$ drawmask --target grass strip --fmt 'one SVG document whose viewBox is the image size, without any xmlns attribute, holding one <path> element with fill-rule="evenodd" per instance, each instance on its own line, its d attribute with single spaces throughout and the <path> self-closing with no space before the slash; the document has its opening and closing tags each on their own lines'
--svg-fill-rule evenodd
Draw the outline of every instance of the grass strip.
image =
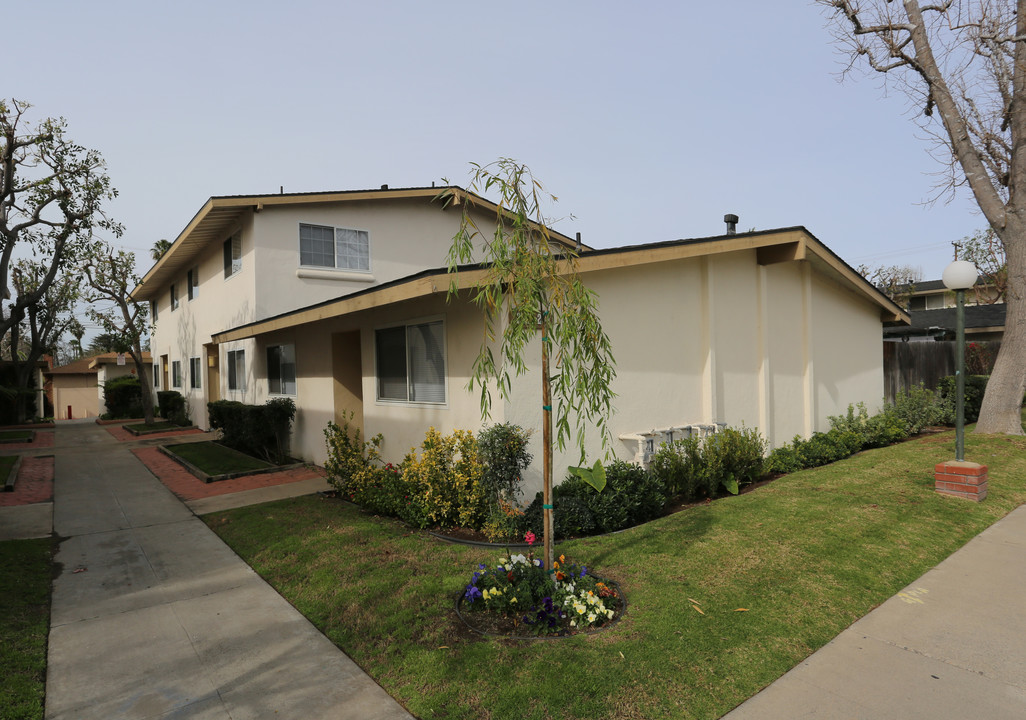
<svg viewBox="0 0 1026 720">
<path fill-rule="evenodd" d="M 41 720 L 44 715 L 47 640 L 48 634 L 51 579 L 51 539 L 44 538 L 36 540 L 16 540 L 0 542 L 0 658 L 0 720 Z"/>
<path fill-rule="evenodd" d="M 123 426 L 127 429 L 133 430 L 137 432 L 150 432 L 160 430 L 177 430 L 182 429 L 181 425 L 168 421 L 156 421 L 152 423 L 144 423 L 127 424 Z"/>
<path fill-rule="evenodd" d="M 27 440 L 31 439 L 33 431 L 24 429 L 19 429 L 15 430 L 8 430 L 0 431 L 0 440 Z"/>
<path fill-rule="evenodd" d="M 191 463 L 204 472 L 212 476 L 273 468 L 271 464 L 214 442 L 200 442 L 198 443 L 186 443 L 168 446 L 165 449 Z"/>
<path fill-rule="evenodd" d="M 600 634 L 536 643 L 481 639 L 462 630 L 452 605 L 478 562 L 495 561 L 495 551 L 439 543 L 394 521 L 373 517 L 343 503 L 307 497 L 208 515 L 203 519 L 271 584 L 402 704 L 420 718 L 718 718 L 764 687 L 1026 500 L 1026 438 L 967 435 L 966 457 L 990 466 L 989 495 L 983 504 L 942 496 L 934 491 L 933 465 L 953 457 L 954 433 L 947 432 L 860 454 L 836 464 L 789 475 L 753 492 L 695 507 L 618 534 L 566 542 L 559 551 L 621 585 L 630 605 L 621 623 Z"/>
</svg>

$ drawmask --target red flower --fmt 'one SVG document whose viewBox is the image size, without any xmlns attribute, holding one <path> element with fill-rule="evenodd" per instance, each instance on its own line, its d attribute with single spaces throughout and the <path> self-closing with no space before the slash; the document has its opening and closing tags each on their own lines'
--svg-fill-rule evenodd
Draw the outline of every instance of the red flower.
<svg viewBox="0 0 1026 720">
<path fill-rule="evenodd" d="M 512 571 L 509 571 L 507 574 L 508 579 L 511 581 L 514 579 Z"/>
</svg>

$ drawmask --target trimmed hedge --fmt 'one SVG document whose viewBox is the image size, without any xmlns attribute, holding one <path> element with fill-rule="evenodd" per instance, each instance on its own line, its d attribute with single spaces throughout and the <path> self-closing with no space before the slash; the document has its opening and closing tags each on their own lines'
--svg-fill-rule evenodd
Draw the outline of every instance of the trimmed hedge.
<svg viewBox="0 0 1026 720">
<path fill-rule="evenodd" d="M 134 375 L 127 375 L 115 378 L 104 383 L 104 402 L 106 406 L 108 415 L 113 419 L 132 418 L 140 417 L 142 413 L 142 389 L 139 379 Z"/>
<path fill-rule="evenodd" d="M 289 398 L 272 398 L 263 405 L 247 405 L 240 402 L 223 400 L 207 403 L 211 429 L 221 431 L 221 443 L 247 454 L 281 465 L 288 461 L 289 437 L 296 410 L 294 401 Z"/>
<path fill-rule="evenodd" d="M 157 397 L 159 413 L 166 420 L 181 425 L 189 424 L 185 398 L 178 391 L 170 390 L 157 391 Z"/>
</svg>

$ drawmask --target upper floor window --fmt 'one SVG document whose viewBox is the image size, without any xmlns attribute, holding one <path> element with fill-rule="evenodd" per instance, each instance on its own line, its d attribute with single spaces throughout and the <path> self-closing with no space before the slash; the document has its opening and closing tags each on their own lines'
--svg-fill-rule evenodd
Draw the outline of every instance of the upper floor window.
<svg viewBox="0 0 1026 720">
<path fill-rule="evenodd" d="M 179 306 L 179 301 L 177 285 L 172 283 L 170 286 L 170 306 L 172 311 L 176 310 Z"/>
<path fill-rule="evenodd" d="M 160 367 L 158 364 L 154 364 L 152 369 L 153 373 L 154 387 L 159 390 L 160 387 Z"/>
<path fill-rule="evenodd" d="M 181 361 L 176 360 L 172 362 L 172 388 L 181 388 L 182 384 Z"/>
<path fill-rule="evenodd" d="M 364 230 L 305 224 L 300 224 L 300 265 L 366 272 L 370 272 L 369 233 Z"/>
<path fill-rule="evenodd" d="M 375 343 L 378 399 L 422 403 L 442 403 L 446 402 L 444 329 L 442 321 L 435 321 L 376 330 Z"/>
<path fill-rule="evenodd" d="M 268 390 L 270 394 L 291 395 L 296 395 L 296 368 L 294 344 L 269 346 L 267 350 L 267 364 Z"/>
<path fill-rule="evenodd" d="M 150 301 L 149 305 L 150 307 L 151 318 L 153 322 L 156 322 L 158 318 L 158 303 L 156 299 Z"/>
<path fill-rule="evenodd" d="M 187 272 L 187 296 L 190 301 L 198 297 L 198 287 L 199 283 L 198 278 L 198 268 L 194 267 Z"/>
<path fill-rule="evenodd" d="M 223 249 L 224 271 L 224 277 L 228 278 L 241 271 L 242 267 L 242 244 L 241 233 L 237 232 L 224 242 Z"/>
</svg>

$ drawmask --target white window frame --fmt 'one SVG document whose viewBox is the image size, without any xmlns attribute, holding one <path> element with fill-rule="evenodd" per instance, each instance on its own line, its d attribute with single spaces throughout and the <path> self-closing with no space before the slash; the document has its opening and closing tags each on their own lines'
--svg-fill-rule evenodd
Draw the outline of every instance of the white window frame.
<svg viewBox="0 0 1026 720">
<path fill-rule="evenodd" d="M 269 395 L 295 397 L 298 392 L 298 377 L 295 347 L 294 343 L 279 343 L 272 345 L 268 345 L 265 350 L 266 372 Z M 285 385 L 287 378 L 283 378 L 280 371 L 283 363 L 279 360 L 279 372 L 277 378 L 272 378 L 271 370 L 272 366 L 272 351 L 277 350 L 283 354 L 286 347 L 291 357 L 292 372 L 291 381 L 291 390 Z M 273 383 L 276 379 L 278 389 L 274 389 Z"/>
<path fill-rule="evenodd" d="M 158 303 L 157 299 L 150 300 L 150 304 L 151 322 L 155 323 L 158 319 Z"/>
<path fill-rule="evenodd" d="M 377 404 L 417 406 L 447 407 L 449 398 L 448 385 L 449 376 L 448 365 L 447 330 L 444 316 L 431 317 L 414 319 L 404 322 L 381 326 L 375 329 L 373 337 L 374 357 L 375 396 Z M 410 329 L 429 324 L 441 324 L 442 378 L 443 399 L 439 401 L 419 400 L 411 400 L 413 380 L 410 373 Z M 380 331 L 395 329 L 400 327 L 405 328 L 404 345 L 406 352 L 406 384 L 407 388 L 406 399 L 387 397 L 382 397 L 380 372 L 378 335 Z"/>
<path fill-rule="evenodd" d="M 318 223 L 300 222 L 298 226 L 299 250 L 299 267 L 307 270 L 334 271 L 345 273 L 356 273 L 364 275 L 370 275 L 372 270 L 371 265 L 371 247 L 370 232 L 366 229 L 329 225 Z M 305 264 L 303 260 L 303 227 L 331 229 L 333 238 L 333 265 Z M 366 267 L 352 267 L 340 266 L 339 241 L 339 231 L 361 233 L 366 239 Z"/>
<path fill-rule="evenodd" d="M 161 390 L 161 381 L 160 383 L 161 376 L 160 367 L 159 363 L 154 363 L 152 367 L 153 372 L 154 384 L 154 388 L 157 390 Z"/>
<path fill-rule="evenodd" d="M 202 389 L 202 369 L 201 358 L 197 357 L 189 357 L 189 384 L 190 390 L 198 390 Z"/>
<path fill-rule="evenodd" d="M 187 297 L 190 302 L 198 296 L 198 289 L 199 285 L 198 276 L 198 265 L 188 270 L 186 283 L 187 289 Z"/>
<path fill-rule="evenodd" d="M 229 392 L 246 392 L 245 357 L 245 349 L 226 350 L 226 383 Z M 235 377 L 235 382 L 233 386 L 232 379 L 233 374 Z"/>
<path fill-rule="evenodd" d="M 171 384 L 173 389 L 181 389 L 183 382 L 181 360 L 173 360 L 171 363 Z"/>
<path fill-rule="evenodd" d="M 170 288 L 170 308 L 172 312 L 178 309 L 179 305 L 179 297 L 176 283 L 171 283 Z"/>
<path fill-rule="evenodd" d="M 222 248 L 222 256 L 224 267 L 224 277 L 226 280 L 239 274 L 242 269 L 242 256 L 243 252 L 241 231 L 234 231 L 224 242 Z M 229 263 L 229 252 L 230 254 L 230 266 Z"/>
</svg>

